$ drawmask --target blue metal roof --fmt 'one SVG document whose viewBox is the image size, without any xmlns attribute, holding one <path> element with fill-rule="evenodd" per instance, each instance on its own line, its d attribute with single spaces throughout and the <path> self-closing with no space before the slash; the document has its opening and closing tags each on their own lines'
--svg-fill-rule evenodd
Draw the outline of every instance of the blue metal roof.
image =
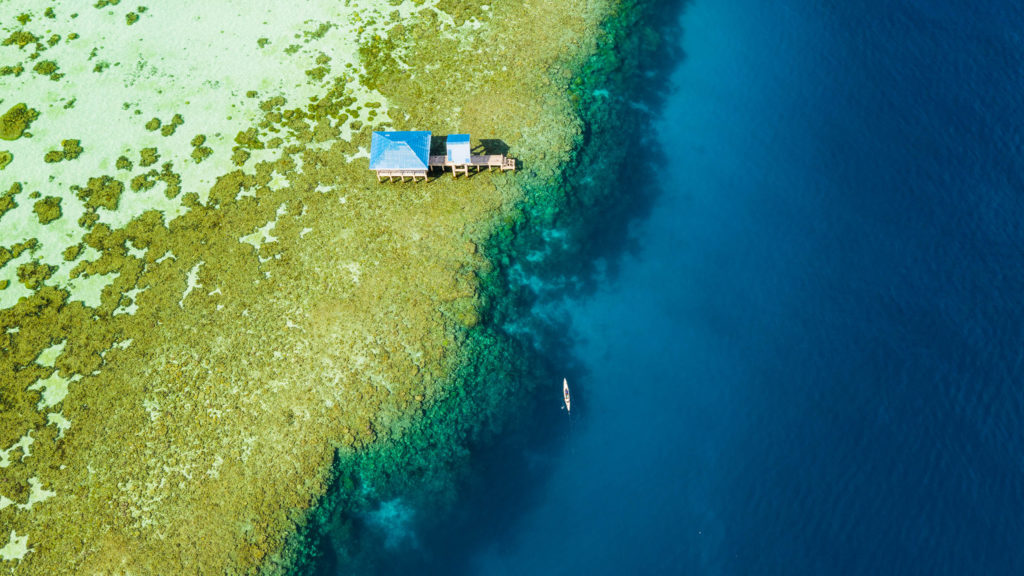
<svg viewBox="0 0 1024 576">
<path fill-rule="evenodd" d="M 431 131 L 384 131 L 386 132 L 372 132 L 370 156 L 370 169 L 399 170 L 428 170 Z"/>
<path fill-rule="evenodd" d="M 458 164 L 466 164 L 470 162 L 470 136 L 467 134 L 452 134 L 447 136 L 447 161 Z"/>
</svg>

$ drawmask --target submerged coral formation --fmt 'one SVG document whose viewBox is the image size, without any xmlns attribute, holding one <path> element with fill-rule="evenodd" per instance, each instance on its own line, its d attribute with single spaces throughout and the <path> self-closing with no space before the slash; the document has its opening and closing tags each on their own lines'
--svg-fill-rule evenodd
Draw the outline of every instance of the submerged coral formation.
<svg viewBox="0 0 1024 576">
<path fill-rule="evenodd" d="M 74 10 L 59 4 L 43 12 L 32 3 L 12 1 L 0 7 L 2 69 L 35 69 L 39 74 L 9 74 L 35 108 L 9 102 L 1 133 L 18 160 L 3 173 L 18 180 L 0 199 L 0 527 L 0 566 L 17 574 L 92 573 L 274 573 L 301 564 L 314 518 L 373 504 L 381 524 L 402 516 L 393 492 L 443 477 L 466 456 L 463 440 L 516 402 L 522 383 L 516 345 L 480 316 L 487 309 L 482 281 L 509 262 L 492 262 L 485 247 L 508 235 L 544 194 L 558 195 L 557 177 L 583 136 L 572 80 L 591 58 L 618 3 L 607 0 L 479 5 L 458 0 L 352 1 L 309 0 L 254 15 L 248 8 L 190 2 L 133 11 L 113 0 Z M 515 174 L 483 173 L 468 179 L 439 178 L 417 186 L 379 185 L 366 168 L 370 131 L 384 128 L 473 133 L 478 147 L 508 147 L 527 169 Z M 166 43 L 168 28 L 187 41 Z M 487 371 L 507 376 L 489 382 Z"/>
<path fill-rule="evenodd" d="M 18 103 L 5 112 L 0 118 L 0 139 L 7 140 L 16 140 L 22 136 L 34 120 L 39 116 L 36 110 L 28 108 L 25 103 Z"/>
</svg>

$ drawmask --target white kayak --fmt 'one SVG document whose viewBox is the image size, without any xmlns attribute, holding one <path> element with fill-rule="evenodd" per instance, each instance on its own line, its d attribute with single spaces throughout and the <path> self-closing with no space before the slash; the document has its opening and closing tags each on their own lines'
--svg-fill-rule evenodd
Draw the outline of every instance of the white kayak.
<svg viewBox="0 0 1024 576">
<path fill-rule="evenodd" d="M 567 412 L 570 412 L 571 410 L 570 391 L 567 383 L 567 379 L 563 379 L 563 392 L 565 405 Z"/>
</svg>

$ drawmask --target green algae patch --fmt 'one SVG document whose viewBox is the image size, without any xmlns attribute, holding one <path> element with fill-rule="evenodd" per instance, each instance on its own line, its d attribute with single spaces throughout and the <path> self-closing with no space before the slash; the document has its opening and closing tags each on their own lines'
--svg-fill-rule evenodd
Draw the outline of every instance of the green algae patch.
<svg viewBox="0 0 1024 576">
<path fill-rule="evenodd" d="M 4 169 L 12 162 L 14 158 L 13 154 L 9 151 L 0 151 L 0 170 Z"/>
<path fill-rule="evenodd" d="M 251 155 L 249 151 L 236 147 L 232 154 L 231 159 L 232 163 L 236 166 L 241 167 L 247 162 Z M 201 161 L 201 157 L 197 161 Z"/>
<path fill-rule="evenodd" d="M 24 72 L 24 68 L 21 64 L 13 66 L 8 65 L 0 66 L 0 76 L 13 76 L 18 77 Z"/>
<path fill-rule="evenodd" d="M 37 216 L 41 224 L 47 224 L 57 219 L 62 215 L 61 204 L 62 198 L 51 196 L 47 196 L 42 199 L 37 201 L 34 205 L 33 210 Z"/>
<path fill-rule="evenodd" d="M 18 267 L 17 274 L 19 281 L 31 290 L 37 290 L 53 273 L 56 269 L 56 267 L 36 262 L 29 262 Z"/>
<path fill-rule="evenodd" d="M 41 40 L 32 33 L 22 30 L 12 32 L 6 39 L 0 41 L 0 45 L 7 46 L 16 45 L 19 49 L 23 48 L 29 44 L 35 43 Z"/>
<path fill-rule="evenodd" d="M 190 143 L 193 148 L 191 155 L 191 157 L 195 163 L 199 163 L 205 160 L 213 154 L 213 150 L 210 146 L 205 146 L 206 140 L 206 136 L 202 134 L 194 136 Z"/>
<path fill-rule="evenodd" d="M 192 151 L 191 158 L 197 163 L 201 162 L 213 154 L 213 149 L 209 147 L 205 146 L 198 146 Z M 244 159 L 242 163 L 244 164 Z"/>
<path fill-rule="evenodd" d="M 74 139 L 61 140 L 61 150 L 51 151 L 47 153 L 44 159 L 47 162 L 57 162 L 67 160 L 74 160 L 78 158 L 84 150 L 80 144 L 80 140 Z"/>
<path fill-rule="evenodd" d="M 147 167 L 157 163 L 159 159 L 159 155 L 155 147 L 149 147 L 141 149 L 140 153 L 140 160 L 139 165 L 143 167 Z"/>
<path fill-rule="evenodd" d="M 65 249 L 62 254 L 64 261 L 68 262 L 73 261 L 78 258 L 81 253 L 82 249 L 82 244 L 75 244 Z"/>
<path fill-rule="evenodd" d="M 49 60 L 39 60 L 33 67 L 33 71 L 38 74 L 51 77 L 49 78 L 55 81 L 61 79 L 64 75 L 57 72 L 59 68 L 56 62 Z"/>
<path fill-rule="evenodd" d="M 80 228 L 87 230 L 89 230 L 98 222 L 99 216 L 95 211 L 86 211 L 79 219 L 77 223 Z"/>
<path fill-rule="evenodd" d="M 75 139 L 68 139 L 61 142 L 62 148 L 62 155 L 65 160 L 73 160 L 78 158 L 84 150 L 79 140 Z"/>
<path fill-rule="evenodd" d="M 151 171 L 134 176 L 130 182 L 130 187 L 134 192 L 138 192 L 148 190 L 152 188 L 156 185 L 157 181 L 155 178 L 158 174 L 155 170 L 149 170 Z"/>
<path fill-rule="evenodd" d="M 67 160 L 74 160 L 78 158 L 85 149 L 80 144 L 80 140 L 74 139 L 61 140 L 61 150 L 52 150 L 47 152 L 44 156 L 44 162 L 49 163 L 56 163 Z"/>
<path fill-rule="evenodd" d="M 0 246 L 0 268 L 1 268 L 13 259 L 17 258 L 28 249 L 30 251 L 37 246 L 38 242 L 36 239 L 31 239 L 27 241 L 15 244 L 9 248 Z"/>
<path fill-rule="evenodd" d="M 81 156 L 84 149 L 82 147 L 82 140 L 68 139 L 66 140 L 60 140 L 60 155 L 66 160 L 74 160 Z"/>
<path fill-rule="evenodd" d="M 0 139 L 9 140 L 16 140 L 21 137 L 30 126 L 33 121 L 38 117 L 38 112 L 30 108 L 24 103 L 18 103 L 11 108 L 0 117 Z"/>
<path fill-rule="evenodd" d="M 124 190 L 124 185 L 121 181 L 108 176 L 102 176 L 102 177 L 90 178 L 86 187 L 77 189 L 78 196 L 84 203 L 87 208 L 94 209 L 102 207 L 108 210 L 116 210 L 121 196 Z"/>
</svg>

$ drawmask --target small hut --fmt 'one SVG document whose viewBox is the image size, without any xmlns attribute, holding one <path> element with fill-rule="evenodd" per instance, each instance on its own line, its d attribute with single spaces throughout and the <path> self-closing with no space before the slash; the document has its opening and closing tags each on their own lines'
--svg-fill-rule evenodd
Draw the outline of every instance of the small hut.
<svg viewBox="0 0 1024 576">
<path fill-rule="evenodd" d="M 426 181 L 429 168 L 429 159 L 431 132 L 427 131 L 381 131 L 372 133 L 370 155 L 370 169 L 376 171 L 379 182 L 386 178 L 391 182 L 395 176 L 403 179 L 410 176 L 415 181 L 418 177 Z"/>
<path fill-rule="evenodd" d="M 470 134 L 452 134 L 447 136 L 446 142 L 447 144 L 447 157 L 448 161 L 456 164 L 468 164 L 471 162 L 470 139 Z"/>
<path fill-rule="evenodd" d="M 468 175 L 468 168 L 471 163 L 470 138 L 470 134 L 449 134 L 446 139 L 446 165 L 451 166 L 453 174 L 453 177 L 460 172 Z"/>
<path fill-rule="evenodd" d="M 396 176 L 404 182 L 406 177 L 411 177 L 415 181 L 421 177 L 426 182 L 429 170 L 438 169 L 442 172 L 451 167 L 453 178 L 460 173 L 468 175 L 470 167 L 475 167 L 477 172 L 486 166 L 490 172 L 494 167 L 503 171 L 516 171 L 516 160 L 508 157 L 504 154 L 472 155 L 469 134 L 451 134 L 446 137 L 446 155 L 430 155 L 431 141 L 431 131 L 376 131 L 372 134 L 370 150 L 370 169 L 376 172 L 379 183 L 385 178 L 392 182 Z"/>
</svg>

